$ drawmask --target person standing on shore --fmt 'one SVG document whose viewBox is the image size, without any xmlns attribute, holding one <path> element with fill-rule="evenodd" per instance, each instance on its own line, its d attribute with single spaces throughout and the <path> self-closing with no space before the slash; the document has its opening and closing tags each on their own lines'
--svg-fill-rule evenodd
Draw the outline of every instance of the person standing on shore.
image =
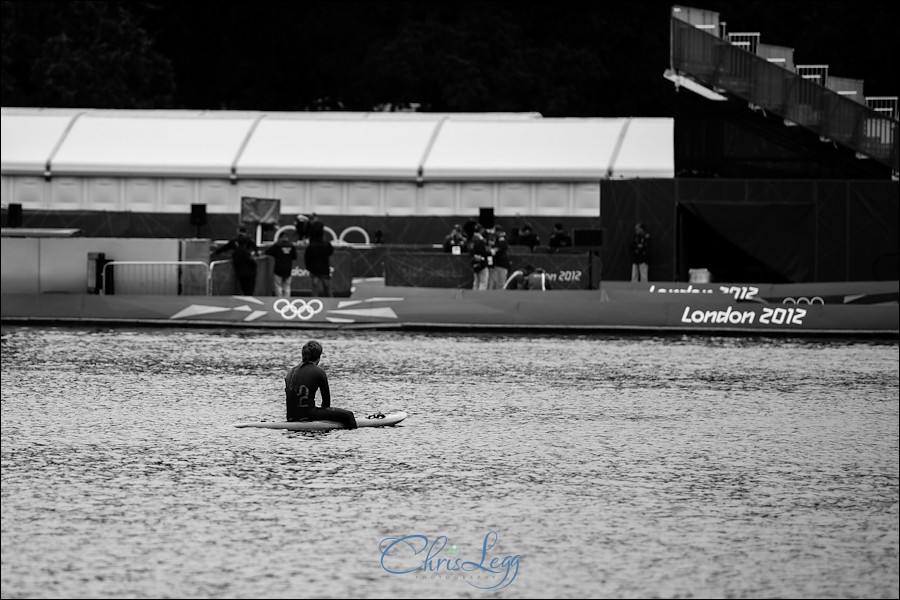
<svg viewBox="0 0 900 600">
<path fill-rule="evenodd" d="M 305 265 L 310 274 L 312 285 L 312 295 L 319 297 L 332 297 L 331 282 L 331 273 L 330 258 L 335 250 L 330 241 L 324 240 L 324 225 L 320 220 L 311 225 L 310 241 L 305 250 L 304 257 Z"/>
<path fill-rule="evenodd" d="M 443 251 L 447 253 L 457 254 L 461 254 L 466 247 L 468 241 L 466 237 L 462 232 L 462 228 L 459 224 L 455 224 L 449 234 L 444 239 L 442 245 Z"/>
<path fill-rule="evenodd" d="M 244 295 L 252 296 L 255 291 L 257 272 L 256 255 L 259 249 L 245 227 L 241 226 L 237 230 L 236 236 L 211 254 L 214 256 L 232 249 L 231 260 L 241 291 Z"/>
<path fill-rule="evenodd" d="M 471 248 L 470 253 L 473 272 L 473 290 L 487 290 L 489 278 L 489 258 L 493 259 L 483 234 L 481 226 L 477 225 L 474 230 L 471 240 Z"/>
<path fill-rule="evenodd" d="M 297 253 L 296 248 L 293 243 L 289 241 L 286 234 L 282 234 L 277 241 L 266 249 L 265 254 L 273 257 L 274 261 L 274 295 L 277 297 L 285 297 L 289 298 L 291 295 L 291 284 L 293 267 L 297 257 Z"/>
<path fill-rule="evenodd" d="M 548 244 L 551 252 L 552 253 L 558 252 L 560 248 L 571 248 L 573 244 L 572 238 L 565 229 L 563 223 L 555 223 L 554 230 L 550 235 Z"/>
<path fill-rule="evenodd" d="M 646 230 L 644 224 L 639 222 L 635 226 L 635 233 L 630 247 L 632 260 L 632 282 L 648 282 L 648 269 L 649 254 L 651 246 L 651 236 Z"/>
<path fill-rule="evenodd" d="M 540 245 L 540 240 L 536 233 L 533 230 L 530 224 L 526 223 L 520 229 L 516 244 L 517 245 L 528 246 L 532 253 L 533 253 L 536 246 Z"/>
<path fill-rule="evenodd" d="M 489 276 L 488 289 L 493 290 L 500 290 L 504 288 L 511 265 L 510 257 L 508 252 L 509 246 L 505 232 L 502 226 L 496 225 L 494 228 L 494 233 L 490 240 L 491 251 L 493 255 L 493 263 L 489 269 Z"/>
</svg>

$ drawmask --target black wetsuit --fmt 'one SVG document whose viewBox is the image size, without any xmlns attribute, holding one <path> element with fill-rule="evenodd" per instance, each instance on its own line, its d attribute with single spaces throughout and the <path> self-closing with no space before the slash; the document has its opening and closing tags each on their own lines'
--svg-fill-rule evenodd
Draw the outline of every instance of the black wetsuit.
<svg viewBox="0 0 900 600">
<path fill-rule="evenodd" d="M 330 420 L 339 422 L 351 429 L 358 428 L 352 411 L 330 407 L 331 400 L 329 384 L 325 370 L 311 362 L 304 362 L 289 371 L 285 378 L 286 406 L 286 421 L 315 420 Z M 321 407 L 315 407 L 315 397 L 317 391 L 321 391 L 322 398 Z"/>
</svg>

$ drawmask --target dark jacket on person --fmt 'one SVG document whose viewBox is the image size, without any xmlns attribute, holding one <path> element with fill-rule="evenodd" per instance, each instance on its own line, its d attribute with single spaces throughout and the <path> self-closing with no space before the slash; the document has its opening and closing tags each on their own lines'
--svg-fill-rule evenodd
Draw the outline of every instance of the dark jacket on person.
<svg viewBox="0 0 900 600">
<path fill-rule="evenodd" d="M 472 240 L 470 253 L 472 266 L 474 272 L 478 272 L 488 267 L 488 262 L 487 257 L 491 255 L 490 251 L 488 249 L 487 243 L 483 236 L 479 235 L 475 235 Z"/>
<path fill-rule="evenodd" d="M 511 262 L 508 251 L 509 249 L 509 244 L 505 233 L 500 231 L 495 234 L 491 244 L 495 251 L 493 257 L 493 266 L 502 268 L 511 269 Z"/>
<path fill-rule="evenodd" d="M 517 239 L 517 245 L 528 246 L 531 250 L 533 252 L 536 246 L 540 245 L 540 241 L 538 236 L 531 230 L 526 230 L 524 231 L 520 231 L 519 235 Z"/>
<path fill-rule="evenodd" d="M 299 240 L 312 237 L 318 228 L 324 224 L 320 220 L 319 222 L 317 215 L 314 213 L 310 215 L 296 215 L 294 226 Z"/>
<path fill-rule="evenodd" d="M 255 275 L 257 268 L 257 264 L 254 254 L 258 249 L 256 243 L 248 236 L 239 236 L 232 239 L 213 253 L 216 254 L 232 250 L 231 258 L 237 277 Z"/>
<path fill-rule="evenodd" d="M 551 251 L 555 251 L 561 248 L 565 248 L 572 247 L 572 238 L 565 230 L 554 230 L 550 235 L 548 244 Z"/>
<path fill-rule="evenodd" d="M 460 247 L 460 252 L 465 247 L 469 240 L 468 240 L 461 230 L 453 229 L 444 239 L 444 252 L 452 252 L 454 246 Z"/>
<path fill-rule="evenodd" d="M 631 250 L 632 262 L 636 264 L 647 263 L 651 244 L 650 234 L 646 232 L 641 233 L 636 233 L 632 241 Z"/>
<path fill-rule="evenodd" d="M 334 251 L 332 244 L 323 237 L 317 236 L 311 239 L 304 253 L 304 260 L 306 268 L 312 276 L 324 278 L 330 277 L 330 258 Z"/>
<path fill-rule="evenodd" d="M 294 264 L 297 258 L 297 252 L 295 246 L 284 238 L 272 244 L 264 253 L 274 258 L 274 274 L 280 277 L 289 277 L 292 272 Z"/>
<path fill-rule="evenodd" d="M 453 247 L 460 247 L 462 251 L 467 245 L 467 239 L 461 231 L 455 230 L 446 236 L 443 242 L 443 251 L 450 253 Z"/>
</svg>

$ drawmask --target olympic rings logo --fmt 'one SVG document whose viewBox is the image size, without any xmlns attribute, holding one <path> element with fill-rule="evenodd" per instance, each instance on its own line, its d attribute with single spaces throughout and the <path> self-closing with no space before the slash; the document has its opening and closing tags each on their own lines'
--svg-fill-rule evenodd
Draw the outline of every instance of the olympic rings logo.
<svg viewBox="0 0 900 600">
<path fill-rule="evenodd" d="M 280 314 L 283 318 L 288 320 L 296 318 L 302 320 L 308 320 L 323 310 L 324 306 L 320 299 L 313 299 L 308 301 L 300 299 L 289 301 L 280 297 L 273 305 L 273 309 Z"/>
<path fill-rule="evenodd" d="M 783 298 L 783 304 L 825 304 L 824 300 L 820 296 L 816 296 L 811 298 L 803 297 L 794 298 L 790 297 Z"/>
</svg>

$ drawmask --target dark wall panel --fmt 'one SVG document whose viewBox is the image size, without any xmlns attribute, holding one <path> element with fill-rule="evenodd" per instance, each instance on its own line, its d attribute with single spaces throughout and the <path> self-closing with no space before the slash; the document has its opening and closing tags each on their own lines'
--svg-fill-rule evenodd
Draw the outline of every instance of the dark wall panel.
<svg viewBox="0 0 900 600">
<path fill-rule="evenodd" d="M 675 227 L 675 206 L 674 197 L 676 179 L 649 180 L 601 181 L 601 222 L 606 234 L 603 251 L 603 269 L 602 276 L 604 280 L 629 280 L 631 276 L 630 245 L 634 235 L 634 225 L 641 221 L 651 235 L 649 274 L 651 279 L 670 281 L 675 279 L 676 234 Z"/>
<path fill-rule="evenodd" d="M 775 282 L 803 282 L 893 280 L 898 279 L 898 181 L 676 179 L 668 186 L 649 180 L 601 181 L 601 221 L 609 236 L 604 252 L 604 280 L 626 280 L 630 278 L 629 246 L 635 221 L 645 221 L 655 241 L 650 264 L 650 280 L 686 281 L 689 268 L 716 264 L 732 282 L 759 282 L 761 277 Z"/>
</svg>

